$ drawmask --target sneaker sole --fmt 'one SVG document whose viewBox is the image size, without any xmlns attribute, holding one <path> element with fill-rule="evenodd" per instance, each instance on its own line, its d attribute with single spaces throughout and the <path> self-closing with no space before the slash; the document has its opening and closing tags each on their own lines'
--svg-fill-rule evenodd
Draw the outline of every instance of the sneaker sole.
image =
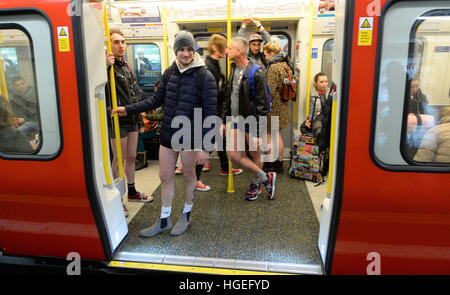
<svg viewBox="0 0 450 295">
<path fill-rule="evenodd" d="M 211 190 L 211 188 L 199 189 L 201 188 L 196 188 L 197 191 L 200 191 L 205 192 Z"/>
<path fill-rule="evenodd" d="M 234 175 L 239 175 L 243 173 L 245 171 L 242 171 L 238 172 L 232 174 Z M 220 173 L 220 172 L 218 173 L 222 176 L 227 176 L 230 174 L 228 173 Z"/>
<path fill-rule="evenodd" d="M 249 197 L 245 196 L 245 200 L 249 201 L 253 201 L 257 199 L 261 193 L 261 191 L 255 196 L 257 197 Z"/>
<path fill-rule="evenodd" d="M 138 199 L 140 200 L 138 200 L 128 199 L 128 202 L 137 202 L 148 203 L 153 201 L 153 199 L 143 200 Z"/>
</svg>

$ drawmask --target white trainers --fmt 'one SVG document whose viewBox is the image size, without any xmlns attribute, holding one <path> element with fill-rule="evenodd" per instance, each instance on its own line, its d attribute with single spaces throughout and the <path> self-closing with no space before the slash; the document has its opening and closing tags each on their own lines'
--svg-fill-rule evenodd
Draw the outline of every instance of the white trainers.
<svg viewBox="0 0 450 295">
<path fill-rule="evenodd" d="M 178 167 L 176 168 L 174 173 L 176 174 L 174 175 L 179 175 L 183 174 L 183 167 Z"/>
<path fill-rule="evenodd" d="M 202 183 L 202 181 L 198 180 L 200 181 L 197 181 L 196 189 L 199 191 L 208 191 L 212 188 L 211 187 Z"/>
</svg>

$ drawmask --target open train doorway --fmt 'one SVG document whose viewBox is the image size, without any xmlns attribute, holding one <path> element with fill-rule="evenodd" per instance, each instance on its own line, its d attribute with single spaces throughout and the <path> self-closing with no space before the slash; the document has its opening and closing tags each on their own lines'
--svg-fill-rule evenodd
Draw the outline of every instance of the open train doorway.
<svg viewBox="0 0 450 295">
<path fill-rule="evenodd" d="M 165 233 L 149 238 L 143 238 L 138 234 L 142 229 L 152 225 L 161 212 L 161 188 L 159 182 L 158 168 L 161 163 L 155 159 L 149 162 L 150 167 L 136 172 L 136 188 L 154 196 L 154 201 L 150 203 L 133 205 L 124 201 L 131 213 L 127 220 L 128 226 L 128 234 L 119 247 L 113 250 L 114 256 L 110 266 L 129 267 L 150 267 L 154 269 L 168 269 L 182 271 L 176 267 L 199 267 L 213 269 L 215 273 L 220 269 L 254 272 L 324 274 L 322 258 L 318 246 L 320 230 L 321 204 L 325 198 L 324 188 L 326 183 L 317 190 L 312 186 L 307 186 L 304 181 L 289 177 L 287 172 L 289 167 L 290 151 L 299 122 L 303 121 L 306 86 L 299 89 L 298 102 L 290 102 L 291 118 L 291 125 L 283 136 L 286 143 L 284 167 L 285 173 L 279 176 L 277 182 L 277 198 L 270 201 L 264 193 L 255 203 L 244 200 L 245 193 L 253 176 L 247 173 L 233 177 L 235 193 L 226 193 L 228 184 L 227 178 L 219 174 L 219 161 L 212 156 L 210 171 L 203 173 L 202 182 L 212 185 L 209 192 L 198 192 L 195 199 L 192 217 L 194 221 L 187 232 L 177 238 Z M 173 35 L 181 29 L 189 29 L 195 31 L 198 26 L 199 20 L 174 19 L 169 21 L 166 28 L 156 27 L 153 32 L 145 26 L 138 30 L 123 23 L 124 18 L 115 16 L 114 4 L 120 15 L 120 7 L 127 3 L 113 3 L 109 18 L 123 20 L 119 27 L 130 34 L 127 56 L 132 71 L 139 73 L 144 65 L 137 59 L 156 56 L 157 61 L 148 61 L 151 67 L 143 77 L 142 86 L 151 93 L 152 81 L 157 79 L 173 61 Z M 279 19 L 261 18 L 262 24 L 283 43 L 283 49 L 294 62 L 297 76 L 303 77 L 303 87 L 310 68 L 307 63 L 308 42 L 305 41 L 305 31 L 299 32 L 300 28 L 307 26 L 307 16 L 296 6 L 293 17 L 285 16 Z M 184 206 L 184 178 L 178 175 L 175 180 L 175 198 L 172 208 L 175 223 Z M 234 36 L 243 18 L 232 21 L 233 27 L 232 36 Z M 226 23 L 222 20 L 216 21 L 214 25 Z M 166 17 L 162 14 L 159 23 Z M 111 22 L 111 28 L 118 24 Z M 205 40 L 198 40 L 200 45 Z"/>
<path fill-rule="evenodd" d="M 150 226 L 159 215 L 161 206 L 161 190 L 158 173 L 160 163 L 156 160 L 150 160 L 148 168 L 136 172 L 136 182 L 142 191 L 153 194 L 154 201 L 145 205 L 128 203 L 130 214 L 127 220 L 129 232 L 127 240 L 122 244 L 113 260 L 112 265 L 123 266 L 141 264 L 155 269 L 171 267 L 179 271 L 186 266 L 220 269 L 230 269 L 246 271 L 323 274 L 322 260 L 317 246 L 320 230 L 321 204 L 325 198 L 326 183 L 319 187 L 310 186 L 297 179 L 290 178 L 288 174 L 291 147 L 303 116 L 294 108 L 303 108 L 305 89 L 301 89 L 297 104 L 291 100 L 289 107 L 291 118 L 291 125 L 283 131 L 282 137 L 285 143 L 284 158 L 284 175 L 279 176 L 277 186 L 278 202 L 270 201 L 264 196 L 253 202 L 245 201 L 244 195 L 252 176 L 247 173 L 234 177 L 234 194 L 227 193 L 227 177 L 219 175 L 219 160 L 212 154 L 210 171 L 202 173 L 202 181 L 212 187 L 210 191 L 197 193 L 192 217 L 194 221 L 191 228 L 180 237 L 173 237 L 165 233 L 146 239 L 140 237 L 139 232 L 144 228 Z M 307 26 L 307 18 L 287 17 L 277 19 L 261 19 L 262 23 L 272 37 L 280 42 L 283 51 L 294 63 L 297 78 L 306 80 L 307 70 L 306 54 L 300 48 L 307 49 L 305 39 L 307 32 L 299 32 L 300 27 Z M 206 57 L 209 37 L 215 32 L 226 36 L 226 20 L 220 19 L 209 21 L 179 17 L 168 24 L 168 48 L 160 47 L 161 55 L 172 57 L 171 38 L 178 31 L 184 29 L 192 32 L 197 42 L 197 51 L 202 57 Z M 182 176 L 176 176 L 175 198 L 172 209 L 175 223 L 184 203 L 184 180 Z M 330 69 L 331 51 L 329 47 L 312 62 L 319 63 L 326 58 L 326 66 Z M 162 44 L 161 40 L 140 40 L 134 37 L 130 43 L 135 48 L 146 43 Z M 231 36 L 235 38 L 244 18 L 232 20 Z M 220 61 L 222 73 L 226 73 L 226 59 Z M 314 40 L 318 39 L 322 50 L 324 40 L 314 35 Z M 133 58 L 131 48 L 128 59 Z M 249 27 L 249 35 L 255 29 Z"/>
</svg>

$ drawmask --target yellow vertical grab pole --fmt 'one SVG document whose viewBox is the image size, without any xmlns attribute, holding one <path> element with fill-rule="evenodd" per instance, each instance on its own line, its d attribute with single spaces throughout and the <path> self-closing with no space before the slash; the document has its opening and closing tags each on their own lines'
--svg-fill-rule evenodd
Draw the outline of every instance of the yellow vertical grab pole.
<svg viewBox="0 0 450 295">
<path fill-rule="evenodd" d="M 118 161 L 119 177 L 122 178 L 124 177 L 124 173 L 122 161 L 122 156 L 120 140 L 120 134 L 118 118 L 118 114 L 116 112 L 113 116 L 116 145 L 117 157 Z M 112 65 L 109 72 L 110 78 L 110 84 L 112 103 L 112 109 L 117 109 L 117 99 L 115 83 L 114 72 L 114 68 Z M 110 33 L 109 28 L 107 11 L 105 2 L 104 17 L 104 21 L 105 33 L 107 40 L 106 44 L 107 46 L 107 52 L 108 54 L 112 52 L 111 47 Z"/>
<path fill-rule="evenodd" d="M 293 110 L 293 114 L 292 119 L 293 117 L 293 123 L 296 123 L 297 121 L 297 117 L 298 101 L 299 99 L 296 98 L 294 102 Z M 299 4 L 299 11 L 300 9 L 300 5 L 302 4 Z M 294 55 L 294 62 L 296 58 Z M 297 95 L 298 97 L 298 92 L 300 91 L 297 91 Z M 300 79 L 300 75 L 299 77 L 298 81 Z M 296 82 L 299 83 L 299 81 Z M 299 18 L 300 20 L 300 15 Z M 294 72 L 293 75 L 295 74 Z M 297 44 L 296 46 L 298 46 Z M 295 66 L 294 67 L 295 69 Z"/>
<path fill-rule="evenodd" d="M 229 46 L 231 39 L 231 0 L 228 0 L 227 7 L 227 42 L 228 46 Z M 228 180 L 227 193 L 234 193 L 233 173 L 232 172 L 233 168 L 232 167 L 232 163 L 229 158 L 228 161 L 229 167 Z M 230 73 L 231 61 L 230 61 L 227 56 L 227 72 L 228 82 L 230 79 Z M 225 133 L 230 134 L 231 132 L 231 124 L 227 124 L 226 128 L 227 132 Z"/>
<path fill-rule="evenodd" d="M 331 131 L 330 142 L 329 163 L 328 180 L 327 193 L 327 197 L 329 198 L 331 197 L 332 189 L 334 165 L 334 155 L 336 136 L 336 131 L 337 109 L 338 103 L 336 99 L 335 101 L 336 95 L 336 94 L 333 95 L 332 108 L 332 112 Z"/>
<path fill-rule="evenodd" d="M 312 0 L 310 2 L 310 6 L 309 11 L 310 9 L 309 30 L 309 35 L 308 56 L 308 63 L 307 84 L 307 91 L 306 108 L 306 112 L 305 119 L 307 118 L 309 111 L 310 90 L 311 86 L 311 63 L 312 43 L 312 38 L 313 24 L 314 8 L 314 4 Z"/>
<path fill-rule="evenodd" d="M 167 32 L 167 22 L 166 7 L 163 7 L 162 10 L 162 14 L 163 32 L 163 41 L 164 47 L 165 53 L 164 51 L 165 57 L 164 61 L 165 61 L 164 69 L 167 69 L 169 65 L 168 58 L 168 54 L 167 41 L 168 37 Z"/>
<path fill-rule="evenodd" d="M 105 108 L 105 101 L 106 97 L 100 97 L 99 99 L 98 97 L 99 107 L 100 125 L 101 135 L 102 153 L 102 157 L 103 167 L 105 175 L 107 185 L 111 185 L 112 182 L 110 173 L 109 164 L 108 149 L 106 131 L 106 122 L 105 117 L 106 119 Z"/>
<path fill-rule="evenodd" d="M 4 71 L 3 67 L 3 63 L 1 57 L 0 59 L 0 85 L 1 83 L 0 91 L 0 95 L 3 95 L 9 102 L 9 98 L 7 89 L 7 85 Z"/>
</svg>

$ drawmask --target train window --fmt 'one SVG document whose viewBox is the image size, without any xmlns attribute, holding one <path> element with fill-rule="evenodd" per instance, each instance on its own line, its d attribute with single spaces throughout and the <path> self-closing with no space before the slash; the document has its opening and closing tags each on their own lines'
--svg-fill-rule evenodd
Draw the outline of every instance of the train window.
<svg viewBox="0 0 450 295">
<path fill-rule="evenodd" d="M 208 54 L 208 45 L 211 33 L 207 35 L 203 35 L 197 36 L 199 35 L 194 36 L 197 46 L 197 52 L 204 60 Z"/>
<path fill-rule="evenodd" d="M 153 92 L 155 84 L 161 77 L 161 59 L 160 50 L 157 45 L 152 43 L 147 44 L 132 44 L 130 45 L 133 58 L 131 62 L 129 59 L 129 61 L 137 78 L 137 83 L 141 89 L 147 92 Z"/>
<path fill-rule="evenodd" d="M 2 66 L 0 72 L 1 96 L 0 125 L 0 156 L 8 158 L 39 157 L 47 159 L 55 156 L 61 149 L 61 140 L 53 58 L 52 35 L 49 24 L 43 16 L 35 14 L 27 14 L 25 15 L 4 15 L 0 17 L 0 52 Z"/>
<path fill-rule="evenodd" d="M 326 41 L 325 42 L 323 46 L 322 63 L 321 68 L 321 72 L 325 73 L 330 81 L 332 81 L 332 73 L 333 57 L 334 43 L 334 39 L 330 39 Z"/>
<path fill-rule="evenodd" d="M 405 101 L 406 105 L 403 145 L 405 157 L 412 163 L 419 162 L 450 163 L 450 140 L 448 136 L 450 132 L 450 32 L 449 28 L 450 22 L 450 12 L 435 13 L 422 16 L 413 26 L 410 43 L 407 85 Z M 430 34 L 430 25 L 435 29 Z"/>
<path fill-rule="evenodd" d="M 447 171 L 450 161 L 450 142 L 445 143 L 445 132 L 450 133 L 450 115 L 448 111 L 450 104 L 450 4 L 437 1 L 403 1 L 392 4 L 384 13 L 381 25 L 380 44 L 381 48 L 378 60 L 378 84 L 375 88 L 375 98 L 376 106 L 372 137 L 372 155 L 376 162 L 387 169 L 394 170 L 440 170 Z"/>
<path fill-rule="evenodd" d="M 195 40 L 197 45 L 197 53 L 205 60 L 207 55 L 209 55 L 208 47 L 209 43 L 210 37 L 213 33 L 205 33 L 203 34 L 195 34 L 194 37 Z M 223 58 L 219 59 L 219 66 L 223 75 L 226 76 L 226 58 Z M 222 35 L 226 38 L 225 34 L 220 34 Z"/>
<path fill-rule="evenodd" d="M 0 152 L 7 154 L 33 154 L 38 148 L 41 135 L 41 128 L 39 112 L 39 104 L 35 84 L 30 41 L 27 35 L 21 29 L 1 29 L 0 31 L 3 41 L 0 45 L 1 61 L 2 66 L 0 70 L 1 91 L 0 104 Z"/>
<path fill-rule="evenodd" d="M 287 56 L 291 57 L 290 54 L 290 48 L 291 44 L 289 35 L 285 33 L 281 33 L 275 32 L 274 33 L 270 32 L 271 38 L 276 38 L 279 43 L 280 43 L 282 50 Z"/>
</svg>

